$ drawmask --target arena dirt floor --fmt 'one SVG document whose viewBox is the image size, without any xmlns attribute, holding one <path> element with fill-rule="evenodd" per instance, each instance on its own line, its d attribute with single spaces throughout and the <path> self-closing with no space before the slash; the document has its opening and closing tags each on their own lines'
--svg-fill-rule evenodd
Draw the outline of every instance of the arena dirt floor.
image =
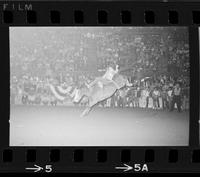
<svg viewBox="0 0 200 177">
<path fill-rule="evenodd" d="M 55 107 L 49 106 L 11 106 L 10 127 L 10 145 L 13 146 L 184 146 L 188 145 L 189 137 L 189 113 L 187 112 L 178 113 L 177 111 L 171 112 L 160 110 L 145 109 L 139 108 L 135 109 L 131 108 L 107 108 L 95 107 L 88 116 L 81 118 L 80 115 L 84 108 L 82 107 L 73 107 L 59 106 Z"/>
</svg>

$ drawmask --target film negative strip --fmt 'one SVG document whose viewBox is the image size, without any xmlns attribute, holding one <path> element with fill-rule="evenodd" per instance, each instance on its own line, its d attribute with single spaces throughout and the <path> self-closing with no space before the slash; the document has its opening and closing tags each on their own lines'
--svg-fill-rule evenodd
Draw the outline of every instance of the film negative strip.
<svg viewBox="0 0 200 177">
<path fill-rule="evenodd" d="M 0 173 L 7 173 L 66 173 L 70 172 L 89 173 L 140 173 L 163 172 L 200 172 L 199 85 L 199 46 L 200 2 L 136 1 L 29 1 L 0 1 L 0 83 L 1 98 L 0 115 Z"/>
</svg>

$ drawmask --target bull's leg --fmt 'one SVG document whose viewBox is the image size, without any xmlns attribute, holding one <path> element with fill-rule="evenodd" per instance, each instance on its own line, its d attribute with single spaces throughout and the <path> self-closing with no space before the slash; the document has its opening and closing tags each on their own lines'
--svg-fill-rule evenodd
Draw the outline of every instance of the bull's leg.
<svg viewBox="0 0 200 177">
<path fill-rule="evenodd" d="M 87 107 L 82 113 L 80 116 L 80 117 L 84 117 L 85 116 L 90 112 L 91 108 L 92 107 Z"/>
<path fill-rule="evenodd" d="M 80 117 L 84 117 L 85 116 L 91 111 L 92 107 L 96 105 L 97 103 L 98 102 L 90 101 L 88 107 L 84 110 L 80 116 Z"/>
</svg>

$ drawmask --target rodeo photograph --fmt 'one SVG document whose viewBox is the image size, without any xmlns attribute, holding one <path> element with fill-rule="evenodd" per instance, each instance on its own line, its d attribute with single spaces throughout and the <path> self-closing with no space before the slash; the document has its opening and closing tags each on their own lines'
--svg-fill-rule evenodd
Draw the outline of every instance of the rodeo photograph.
<svg viewBox="0 0 200 177">
<path fill-rule="evenodd" d="M 9 129 L 10 133 L 9 146 L 15 146 L 185 146 L 189 146 L 190 80 L 190 60 L 188 27 L 182 27 L 68 27 L 9 27 L 10 63 L 10 110 Z"/>
</svg>

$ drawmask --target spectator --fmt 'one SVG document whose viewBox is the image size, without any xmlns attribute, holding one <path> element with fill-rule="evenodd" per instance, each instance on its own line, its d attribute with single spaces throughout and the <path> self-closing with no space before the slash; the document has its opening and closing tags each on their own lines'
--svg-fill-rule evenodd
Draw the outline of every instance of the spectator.
<svg viewBox="0 0 200 177">
<path fill-rule="evenodd" d="M 146 104 L 146 108 L 148 108 L 149 104 L 150 92 L 150 88 L 148 86 L 145 90 Z"/>
<path fill-rule="evenodd" d="M 152 94 L 153 102 L 153 109 L 159 109 L 160 108 L 159 99 L 160 93 L 157 87 L 155 87 Z"/>
<path fill-rule="evenodd" d="M 180 111 L 181 113 L 181 88 L 179 83 L 177 83 L 174 88 L 173 91 L 173 96 L 172 100 L 171 109 L 170 111 L 173 111 L 174 109 L 175 103 L 176 105 L 179 113 Z"/>
<path fill-rule="evenodd" d="M 167 97 L 168 96 L 167 93 L 167 86 L 166 85 L 162 87 L 161 97 L 162 99 L 162 107 L 165 111 L 165 109 L 169 109 L 169 105 Z"/>
<path fill-rule="evenodd" d="M 183 89 L 182 90 L 182 98 L 183 96 L 182 101 L 182 110 L 187 111 L 189 108 L 189 88 L 187 87 Z"/>
</svg>

